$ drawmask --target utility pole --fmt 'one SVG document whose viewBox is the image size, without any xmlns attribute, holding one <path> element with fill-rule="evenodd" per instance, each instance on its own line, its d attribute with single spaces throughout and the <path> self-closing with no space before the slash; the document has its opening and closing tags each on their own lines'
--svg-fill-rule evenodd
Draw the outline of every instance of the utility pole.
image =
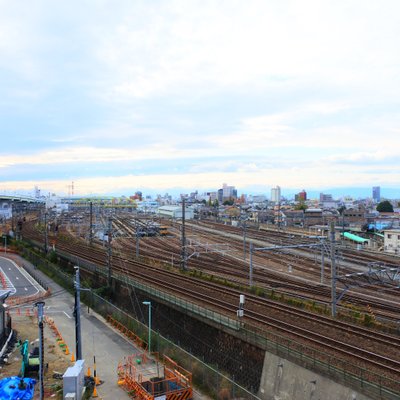
<svg viewBox="0 0 400 400">
<path fill-rule="evenodd" d="M 138 259 L 140 254 L 140 235 L 139 226 L 137 223 L 136 228 L 136 259 Z"/>
<path fill-rule="evenodd" d="M 336 276 L 335 243 L 335 236 L 334 223 L 332 220 L 330 227 L 330 231 L 331 253 L 331 311 L 332 317 L 336 317 Z"/>
<path fill-rule="evenodd" d="M 112 275 L 112 219 L 113 218 L 109 217 L 108 222 L 108 228 L 107 233 L 108 240 L 107 255 L 107 261 L 108 281 L 108 286 L 111 287 Z"/>
<path fill-rule="evenodd" d="M 151 301 L 143 301 L 142 303 L 147 306 L 148 306 L 148 353 L 150 356 L 151 352 L 151 305 Z"/>
<path fill-rule="evenodd" d="M 181 253 L 182 258 L 181 261 L 181 266 L 183 270 L 187 270 L 187 264 L 186 245 L 185 225 L 185 199 L 182 195 L 182 221 L 181 240 L 181 248 L 182 246 Z"/>
<path fill-rule="evenodd" d="M 345 227 L 344 218 L 344 211 L 346 210 L 343 210 L 342 213 L 342 232 L 341 243 L 343 246 L 344 242 L 344 225 Z"/>
<path fill-rule="evenodd" d="M 249 272 L 249 287 L 251 288 L 253 285 L 253 258 L 252 260 L 253 252 L 253 244 L 254 243 L 250 242 L 250 255 Z"/>
<path fill-rule="evenodd" d="M 324 279 L 325 261 L 324 257 L 325 247 L 325 243 L 324 239 L 321 239 L 321 274 L 320 281 L 322 285 L 324 283 Z"/>
<path fill-rule="evenodd" d="M 75 328 L 76 350 L 76 359 L 81 361 L 82 357 L 81 329 L 80 316 L 80 278 L 79 267 L 75 266 L 75 303 L 75 308 L 74 312 L 75 320 Z"/>
<path fill-rule="evenodd" d="M 246 222 L 244 219 L 243 224 L 243 258 L 245 262 L 246 260 Z"/>
<path fill-rule="evenodd" d="M 15 209 L 14 204 L 14 203 L 12 200 L 11 207 L 11 226 L 12 224 L 11 229 L 14 234 L 14 207 Z"/>
<path fill-rule="evenodd" d="M 45 252 L 47 255 L 48 249 L 48 238 L 47 221 L 47 215 L 48 215 L 46 211 L 45 210 L 44 217 L 44 223 L 45 235 L 44 240 L 45 238 L 44 247 Z"/>
<path fill-rule="evenodd" d="M 90 208 L 90 214 L 89 231 L 89 245 L 92 246 L 93 242 L 93 205 L 91 200 L 89 204 Z"/>
<path fill-rule="evenodd" d="M 43 321 L 43 308 L 45 304 L 45 302 L 41 301 L 35 304 L 38 308 L 38 315 L 39 337 L 39 371 L 40 393 L 40 400 L 44 400 L 44 345 L 44 341 L 43 330 L 44 326 Z"/>
</svg>

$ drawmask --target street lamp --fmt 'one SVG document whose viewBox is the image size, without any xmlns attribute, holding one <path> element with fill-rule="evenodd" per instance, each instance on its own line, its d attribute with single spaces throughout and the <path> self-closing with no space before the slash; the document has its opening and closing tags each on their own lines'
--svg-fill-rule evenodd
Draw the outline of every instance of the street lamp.
<svg viewBox="0 0 400 400">
<path fill-rule="evenodd" d="M 143 304 L 147 306 L 148 306 L 148 352 L 150 356 L 151 350 L 151 302 L 149 301 L 143 301 Z"/>
<path fill-rule="evenodd" d="M 4 252 L 6 255 L 7 251 L 7 235 L 3 235 L 5 245 L 4 243 Z"/>
</svg>

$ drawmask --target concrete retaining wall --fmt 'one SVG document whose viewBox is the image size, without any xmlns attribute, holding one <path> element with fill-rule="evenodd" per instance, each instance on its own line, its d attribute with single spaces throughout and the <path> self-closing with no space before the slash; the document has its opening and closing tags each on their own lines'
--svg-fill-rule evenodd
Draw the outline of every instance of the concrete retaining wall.
<svg viewBox="0 0 400 400">
<path fill-rule="evenodd" d="M 306 369 L 270 353 L 265 352 L 264 366 L 258 396 L 264 400 L 371 400 L 370 398 L 356 392 L 331 380 Z"/>
</svg>

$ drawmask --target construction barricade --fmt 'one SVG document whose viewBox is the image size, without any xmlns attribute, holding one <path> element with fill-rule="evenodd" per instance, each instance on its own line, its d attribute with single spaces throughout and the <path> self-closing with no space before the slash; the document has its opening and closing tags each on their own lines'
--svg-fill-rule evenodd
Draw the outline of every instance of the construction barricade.
<svg viewBox="0 0 400 400">
<path fill-rule="evenodd" d="M 161 397 L 166 400 L 191 400 L 193 395 L 192 382 L 192 374 L 181 367 L 171 359 L 165 356 L 161 362 L 155 360 L 147 357 L 146 352 L 141 352 L 125 357 L 118 367 L 118 382 L 130 395 L 139 400 L 153 400 Z"/>
</svg>

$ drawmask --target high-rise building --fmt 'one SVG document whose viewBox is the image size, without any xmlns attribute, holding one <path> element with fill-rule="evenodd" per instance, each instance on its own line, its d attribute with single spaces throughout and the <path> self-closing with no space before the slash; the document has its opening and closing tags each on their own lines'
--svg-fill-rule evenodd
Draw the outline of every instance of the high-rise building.
<svg viewBox="0 0 400 400">
<path fill-rule="evenodd" d="M 379 203 L 380 201 L 380 186 L 377 186 L 372 188 L 372 197 L 374 201 L 374 202 Z"/>
<path fill-rule="evenodd" d="M 234 186 L 229 186 L 225 183 L 224 183 L 222 188 L 218 190 L 218 200 L 221 204 L 223 201 L 230 200 L 236 200 L 237 198 L 237 191 Z"/>
<path fill-rule="evenodd" d="M 295 201 L 298 201 L 303 202 L 307 200 L 307 194 L 305 190 L 303 189 L 302 191 L 295 195 Z"/>
<path fill-rule="evenodd" d="M 276 187 L 271 189 L 271 201 L 277 203 L 279 203 L 281 199 L 281 190 L 280 186 L 276 186 Z"/>
<path fill-rule="evenodd" d="M 328 194 L 320 193 L 320 200 L 321 204 L 323 202 L 332 202 L 333 200 L 333 198 L 331 194 Z"/>
</svg>

